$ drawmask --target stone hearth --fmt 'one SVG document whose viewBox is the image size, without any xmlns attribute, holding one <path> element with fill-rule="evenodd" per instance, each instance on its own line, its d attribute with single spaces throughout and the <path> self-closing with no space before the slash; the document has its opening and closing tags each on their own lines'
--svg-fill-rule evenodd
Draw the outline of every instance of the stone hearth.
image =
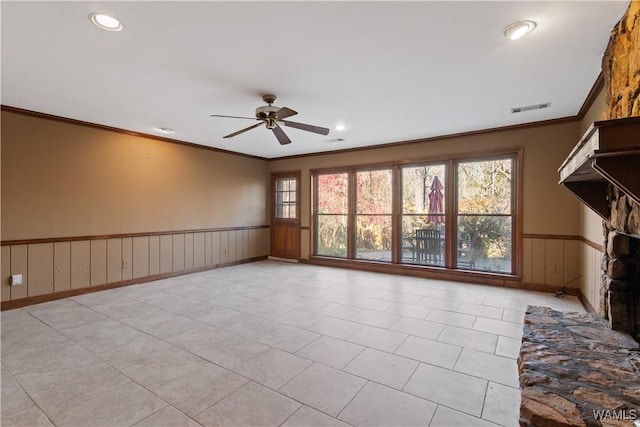
<svg viewBox="0 0 640 427">
<path fill-rule="evenodd" d="M 608 323 L 596 314 L 558 312 L 549 308 L 529 306 L 525 318 L 524 331 L 520 355 L 518 361 L 522 394 L 520 421 L 521 427 L 634 426 L 634 420 L 640 419 L 640 349 L 638 344 L 631 336 L 610 329 Z"/>
</svg>

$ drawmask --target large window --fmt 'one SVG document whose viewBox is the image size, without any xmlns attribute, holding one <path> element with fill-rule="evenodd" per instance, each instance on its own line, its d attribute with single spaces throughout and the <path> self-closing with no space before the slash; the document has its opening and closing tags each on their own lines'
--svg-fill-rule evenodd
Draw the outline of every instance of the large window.
<svg viewBox="0 0 640 427">
<path fill-rule="evenodd" d="M 462 161 L 457 164 L 457 245 L 458 249 L 457 264 L 458 268 L 510 273 L 512 269 L 513 180 L 512 176 L 513 162 L 511 158 L 473 161 Z"/>
<path fill-rule="evenodd" d="M 445 254 L 445 203 L 444 199 L 445 164 L 426 164 L 401 167 L 402 187 L 402 238 L 401 262 L 407 263 L 440 266 L 444 266 Z"/>
<path fill-rule="evenodd" d="M 455 158 L 444 161 L 394 165 L 372 168 L 352 168 L 328 172 L 314 172 L 314 255 L 337 257 L 439 268 L 510 274 L 516 274 L 517 226 L 516 168 L 520 153 L 511 153 L 487 158 Z"/>
<path fill-rule="evenodd" d="M 355 173 L 356 188 L 356 258 L 385 261 L 391 261 L 392 241 L 392 169 L 379 170 L 359 171 Z"/>
</svg>

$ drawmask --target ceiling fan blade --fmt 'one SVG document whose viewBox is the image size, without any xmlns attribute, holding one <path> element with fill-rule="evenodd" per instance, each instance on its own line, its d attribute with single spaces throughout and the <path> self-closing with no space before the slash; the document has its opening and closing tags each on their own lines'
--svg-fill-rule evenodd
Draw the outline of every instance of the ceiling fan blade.
<svg viewBox="0 0 640 427">
<path fill-rule="evenodd" d="M 323 135 L 328 135 L 330 131 L 328 128 L 325 128 L 307 124 L 283 120 L 283 122 L 286 126 L 296 128 L 302 130 L 311 132 Z"/>
<path fill-rule="evenodd" d="M 281 145 L 291 144 L 291 140 L 288 137 L 284 132 L 281 127 L 276 124 L 276 125 L 272 130 L 274 134 L 278 140 Z"/>
<path fill-rule="evenodd" d="M 279 120 L 298 114 L 297 112 L 293 110 L 286 107 L 281 107 L 276 113 L 276 119 Z"/>
<path fill-rule="evenodd" d="M 230 118 L 248 119 L 253 120 L 259 120 L 255 117 L 251 117 L 237 116 L 219 115 L 210 115 L 210 117 Z"/>
<path fill-rule="evenodd" d="M 255 128 L 261 125 L 263 123 L 261 122 L 243 129 L 228 135 L 227 135 L 222 138 L 231 138 L 245 132 Z"/>
</svg>

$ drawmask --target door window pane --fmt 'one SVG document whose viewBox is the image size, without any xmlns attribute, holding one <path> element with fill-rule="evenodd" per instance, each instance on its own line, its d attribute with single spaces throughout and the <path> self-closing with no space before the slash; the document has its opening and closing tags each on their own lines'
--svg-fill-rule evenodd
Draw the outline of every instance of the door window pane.
<svg viewBox="0 0 640 427">
<path fill-rule="evenodd" d="M 283 219 L 293 219 L 297 218 L 296 205 L 296 178 L 277 178 L 275 182 L 275 208 L 276 218 Z"/>
</svg>

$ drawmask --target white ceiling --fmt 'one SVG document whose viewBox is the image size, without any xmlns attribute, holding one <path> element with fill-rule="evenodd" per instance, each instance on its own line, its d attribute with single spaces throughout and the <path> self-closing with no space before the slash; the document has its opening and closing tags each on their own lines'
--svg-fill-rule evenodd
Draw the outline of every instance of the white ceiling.
<svg viewBox="0 0 640 427">
<path fill-rule="evenodd" d="M 267 158 L 382 144 L 576 115 L 600 72 L 601 59 L 611 31 L 628 6 L 628 1 L 460 2 L 278 1 L 242 2 L 96 2 L 21 2 L 1 1 L 2 104 L 163 137 L 156 127 L 173 128 L 170 138 Z M 282 147 L 269 130 L 260 127 L 228 140 L 221 137 L 255 123 L 250 120 L 211 118 L 210 114 L 252 116 L 264 93 L 274 93 L 280 98 L 276 106 L 286 106 L 299 112 L 292 120 L 331 128 L 343 122 L 348 129 L 324 136 L 284 127 L 293 143 Z M 537 21 L 538 29 L 521 40 L 511 41 L 502 36 L 503 27 L 522 18 Z M 110 13 L 123 21 L 125 30 L 116 33 L 100 30 L 87 19 L 90 12 Z M 509 108 L 551 102 L 549 109 L 512 114 Z M 343 142 L 326 142 L 341 137 Z"/>
</svg>

